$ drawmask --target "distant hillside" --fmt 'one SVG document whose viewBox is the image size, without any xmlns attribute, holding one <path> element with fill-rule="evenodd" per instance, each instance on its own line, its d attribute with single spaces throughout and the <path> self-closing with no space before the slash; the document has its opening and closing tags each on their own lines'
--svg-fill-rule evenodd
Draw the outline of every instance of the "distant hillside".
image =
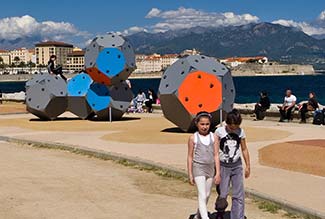
<svg viewBox="0 0 325 219">
<path fill-rule="evenodd" d="M 214 28 L 195 27 L 195 28 L 172 31 L 168 31 L 164 33 L 151 33 L 141 32 L 128 36 L 128 37 L 135 47 L 137 53 L 143 53 L 147 54 L 152 53 L 179 53 L 185 49 L 196 48 L 204 54 L 216 57 L 245 56 L 250 56 L 263 55 L 267 56 L 272 60 L 281 61 L 285 63 L 291 63 L 312 64 L 317 68 L 321 68 L 325 69 L 325 39 L 316 39 L 294 28 L 282 26 L 277 24 L 265 23 L 259 23 L 257 24 L 251 24 L 237 27 L 233 26 Z"/>
<path fill-rule="evenodd" d="M 23 47 L 30 48 L 34 48 L 35 44 L 41 41 L 41 38 L 37 37 L 27 37 L 23 38 L 18 38 L 14 40 L 10 40 L 0 39 L 0 49 L 4 49 L 8 50 L 15 49 Z"/>
</svg>

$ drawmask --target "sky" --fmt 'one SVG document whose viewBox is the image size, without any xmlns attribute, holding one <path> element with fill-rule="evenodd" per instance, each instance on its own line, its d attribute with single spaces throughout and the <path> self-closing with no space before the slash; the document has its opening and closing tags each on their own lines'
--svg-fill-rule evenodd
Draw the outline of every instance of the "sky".
<svg viewBox="0 0 325 219">
<path fill-rule="evenodd" d="M 30 37 L 37 36 L 43 40 L 55 40 L 73 42 L 81 46 L 97 35 L 113 31 L 128 35 L 139 31 L 158 32 L 196 26 L 210 26 L 215 27 L 232 25 L 237 26 L 250 23 L 265 22 L 272 22 L 287 26 L 293 26 L 310 35 L 325 35 L 325 0 L 209 0 L 140 0 L 123 0 L 119 1 L 103 0 L 82 1 L 72 0 L 58 0 L 54 1 L 46 0 L 39 1 L 34 0 L 1 1 L 0 28 L 0 39 L 14 40 L 20 37 Z"/>
</svg>

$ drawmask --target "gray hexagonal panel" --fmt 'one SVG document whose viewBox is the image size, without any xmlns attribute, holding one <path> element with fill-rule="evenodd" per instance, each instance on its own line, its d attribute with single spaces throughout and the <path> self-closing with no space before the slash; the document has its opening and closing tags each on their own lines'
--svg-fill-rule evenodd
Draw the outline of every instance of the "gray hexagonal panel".
<svg viewBox="0 0 325 219">
<path fill-rule="evenodd" d="M 95 66 L 97 57 L 99 53 L 103 48 L 104 47 L 100 46 L 96 40 L 93 40 L 87 47 L 85 53 L 85 68 L 91 68 Z"/>
<path fill-rule="evenodd" d="M 53 98 L 53 95 L 47 91 L 49 90 L 46 89 L 46 85 L 36 84 L 32 86 L 26 91 L 26 102 L 27 106 L 33 109 L 41 111 L 45 111 L 45 109 L 50 101 L 51 98 Z"/>
<path fill-rule="evenodd" d="M 223 75 L 227 73 L 228 71 L 228 70 L 225 66 L 218 62 L 213 58 L 207 56 L 201 55 L 191 55 L 193 56 L 189 56 L 186 58 L 190 65 L 191 66 L 196 69 L 198 69 L 202 71 L 216 75 Z"/>
<path fill-rule="evenodd" d="M 109 92 L 110 90 L 111 102 L 111 107 L 112 107 L 123 112 L 125 112 L 128 108 L 134 96 L 131 90 L 125 82 L 120 83 L 120 84 L 110 87 Z"/>
<path fill-rule="evenodd" d="M 68 97 L 68 105 L 67 110 L 74 114 L 80 118 L 83 119 L 87 119 L 92 118 L 94 114 L 85 97 L 86 96 L 83 96 L 79 97 Z"/>
<path fill-rule="evenodd" d="M 193 121 L 193 117 L 184 107 L 179 100 L 175 94 L 166 94 L 164 95 L 160 95 L 161 106 L 163 111 L 164 116 L 170 121 L 171 121 L 181 129 L 186 132 L 191 130 L 192 129 L 194 124 Z"/>
<path fill-rule="evenodd" d="M 124 38 L 119 35 L 115 33 L 110 33 L 106 35 L 101 35 L 97 37 L 97 40 L 96 40 L 99 45 L 104 47 L 106 48 L 121 47 L 124 43 L 125 42 Z"/>
<path fill-rule="evenodd" d="M 236 94 L 232 76 L 230 71 L 229 71 L 222 77 L 223 91 L 222 89 L 223 95 L 223 107 L 222 107 L 224 111 L 229 112 L 233 109 L 233 104 L 235 100 L 235 96 Z"/>
<path fill-rule="evenodd" d="M 26 82 L 25 86 L 26 90 L 30 87 L 34 85 L 39 83 L 39 82 L 43 80 L 48 76 L 46 75 L 50 75 L 47 73 L 41 73 L 43 72 L 39 73 L 36 75 L 31 79 Z"/>
<path fill-rule="evenodd" d="M 161 79 L 159 87 L 159 94 L 168 94 L 176 92 L 176 91 L 179 87 L 187 75 L 191 70 L 194 70 L 192 68 L 186 59 L 187 58 L 182 58 L 177 61 L 164 72 Z"/>
</svg>

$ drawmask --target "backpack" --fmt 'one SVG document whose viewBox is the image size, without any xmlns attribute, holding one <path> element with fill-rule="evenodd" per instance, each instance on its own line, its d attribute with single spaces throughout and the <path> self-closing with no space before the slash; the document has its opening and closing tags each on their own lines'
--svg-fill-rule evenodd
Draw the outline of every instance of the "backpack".
<svg viewBox="0 0 325 219">
<path fill-rule="evenodd" d="M 325 109 L 321 110 L 316 110 L 314 113 L 314 115 L 313 124 L 318 125 L 325 125 Z"/>
</svg>

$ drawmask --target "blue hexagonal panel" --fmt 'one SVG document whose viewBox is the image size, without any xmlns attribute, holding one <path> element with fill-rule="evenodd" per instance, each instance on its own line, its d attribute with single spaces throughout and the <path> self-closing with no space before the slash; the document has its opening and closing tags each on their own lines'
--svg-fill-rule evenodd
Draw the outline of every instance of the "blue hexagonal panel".
<svg viewBox="0 0 325 219">
<path fill-rule="evenodd" d="M 89 75 L 85 73 L 80 73 L 72 78 L 68 81 L 67 88 L 68 96 L 86 96 L 87 93 L 89 88 L 93 81 Z"/>
<path fill-rule="evenodd" d="M 119 49 L 115 48 L 104 48 L 99 54 L 96 61 L 98 70 L 103 73 L 109 77 L 113 77 L 119 74 L 124 69 L 126 62 L 125 58 L 123 54 Z"/>
<path fill-rule="evenodd" d="M 109 94 L 109 90 L 108 87 L 102 84 L 98 83 L 93 83 L 88 91 L 86 99 L 92 109 L 96 112 L 96 111 L 100 111 L 104 109 L 108 108 L 109 105 L 111 101 L 111 98 Z"/>
</svg>

